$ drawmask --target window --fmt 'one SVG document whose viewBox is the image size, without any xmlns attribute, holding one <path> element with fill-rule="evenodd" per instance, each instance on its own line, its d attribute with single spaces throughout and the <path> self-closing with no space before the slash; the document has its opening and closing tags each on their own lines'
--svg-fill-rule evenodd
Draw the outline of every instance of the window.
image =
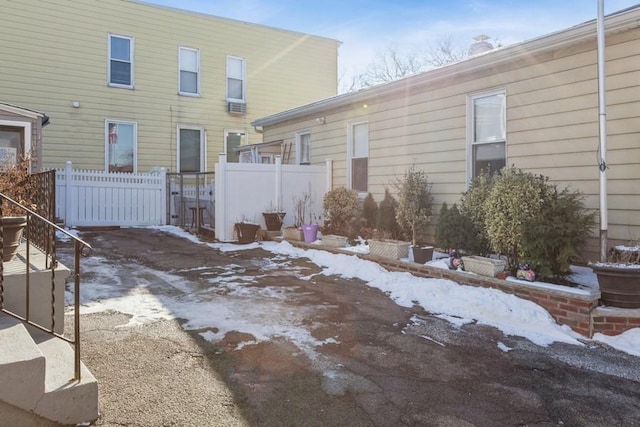
<svg viewBox="0 0 640 427">
<path fill-rule="evenodd" d="M 206 163 L 205 154 L 205 139 L 203 129 L 199 128 L 178 127 L 178 162 L 177 166 L 178 172 L 204 172 Z"/>
<path fill-rule="evenodd" d="M 352 124 L 351 133 L 351 140 L 349 146 L 350 174 L 351 188 L 361 193 L 368 193 L 368 164 L 369 146 L 368 123 Z"/>
<path fill-rule="evenodd" d="M 246 134 L 242 131 L 225 131 L 225 148 L 226 158 L 227 162 L 231 163 L 235 163 L 240 162 L 239 153 L 236 148 L 247 143 L 245 142 Z"/>
<path fill-rule="evenodd" d="M 112 121 L 106 120 L 106 141 L 105 145 L 106 153 L 105 157 L 106 161 L 106 170 L 109 172 L 135 172 L 136 158 L 136 139 L 137 127 L 136 123 L 132 122 Z"/>
<path fill-rule="evenodd" d="M 308 132 L 300 133 L 296 133 L 296 164 L 310 164 L 311 154 L 311 134 Z"/>
<path fill-rule="evenodd" d="M 183 95 L 200 95 L 200 65 L 199 50 L 190 48 L 180 47 L 179 50 L 179 93 Z"/>
<path fill-rule="evenodd" d="M 0 120 L 0 169 L 17 164 L 22 156 L 30 152 L 31 134 L 31 127 L 30 122 L 8 121 Z"/>
<path fill-rule="evenodd" d="M 504 92 L 498 92 L 474 96 L 470 97 L 468 117 L 469 121 L 470 156 L 468 160 L 469 164 L 470 180 L 482 173 L 494 174 L 501 170 L 506 164 L 506 96 Z"/>
<path fill-rule="evenodd" d="M 243 58 L 228 56 L 227 59 L 227 100 L 245 102 L 245 85 L 244 81 L 245 77 L 245 62 Z"/>
<path fill-rule="evenodd" d="M 108 80 L 109 85 L 133 88 L 133 39 L 129 37 L 112 35 L 109 35 L 109 57 Z"/>
</svg>

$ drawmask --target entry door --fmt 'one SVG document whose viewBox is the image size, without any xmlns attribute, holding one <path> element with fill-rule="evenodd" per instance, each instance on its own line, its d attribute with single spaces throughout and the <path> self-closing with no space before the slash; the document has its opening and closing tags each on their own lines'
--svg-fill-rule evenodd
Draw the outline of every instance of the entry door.
<svg viewBox="0 0 640 427">
<path fill-rule="evenodd" d="M 16 164 L 18 160 L 24 153 L 24 127 L 0 126 L 0 166 L 8 166 Z"/>
</svg>

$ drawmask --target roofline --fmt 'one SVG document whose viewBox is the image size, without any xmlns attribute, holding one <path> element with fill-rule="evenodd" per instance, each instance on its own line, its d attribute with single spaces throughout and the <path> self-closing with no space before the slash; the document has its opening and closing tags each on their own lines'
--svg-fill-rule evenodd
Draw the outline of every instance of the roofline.
<svg viewBox="0 0 640 427">
<path fill-rule="evenodd" d="M 151 3 L 143 0 L 124 0 L 124 1 L 150 7 L 191 15 L 201 16 L 202 17 L 219 20 L 237 24 L 249 25 L 283 32 L 301 36 L 309 36 L 315 38 L 322 39 L 338 43 L 339 46 L 342 45 L 342 41 L 333 38 L 305 33 L 297 31 L 261 24 L 230 18 L 223 17 L 211 14 L 200 12 L 169 6 Z"/>
<path fill-rule="evenodd" d="M 393 92 L 399 89 L 405 90 L 411 87 L 444 78 L 450 78 L 458 74 L 471 72 L 486 67 L 513 61 L 515 57 L 520 57 L 559 47 L 573 44 L 596 37 L 596 18 L 589 21 L 561 30 L 511 45 L 495 49 L 457 62 L 409 76 L 390 82 L 320 100 L 301 106 L 258 119 L 251 123 L 255 127 L 267 126 L 324 111 L 328 108 L 335 108 L 354 103 L 363 103 L 372 98 L 382 96 Z M 640 4 L 611 14 L 606 16 L 606 33 L 615 32 L 628 28 L 640 27 Z"/>
</svg>

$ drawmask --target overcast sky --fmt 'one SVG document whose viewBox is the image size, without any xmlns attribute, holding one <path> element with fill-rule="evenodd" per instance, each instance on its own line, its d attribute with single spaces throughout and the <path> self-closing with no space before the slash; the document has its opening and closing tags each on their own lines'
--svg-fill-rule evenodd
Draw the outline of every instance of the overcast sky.
<svg viewBox="0 0 640 427">
<path fill-rule="evenodd" d="M 148 2 L 230 18 L 337 39 L 343 43 L 339 51 L 339 72 L 356 73 L 362 71 L 374 59 L 377 52 L 393 44 L 401 51 L 409 51 L 421 46 L 435 45 L 440 39 L 450 37 L 456 47 L 467 49 L 475 35 L 484 34 L 498 40 L 503 45 L 508 45 L 569 27 L 596 18 L 598 0 L 388 0 L 384 1 L 368 0 L 325 0 L 321 1 L 293 0 L 147 0 Z M 639 0 L 604 0 L 606 14 L 633 6 Z"/>
</svg>

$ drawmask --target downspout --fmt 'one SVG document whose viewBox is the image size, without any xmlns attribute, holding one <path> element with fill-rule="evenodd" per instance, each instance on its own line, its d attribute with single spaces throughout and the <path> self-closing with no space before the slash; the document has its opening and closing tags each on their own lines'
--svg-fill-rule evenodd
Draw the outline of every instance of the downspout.
<svg viewBox="0 0 640 427">
<path fill-rule="evenodd" d="M 600 262 L 607 262 L 608 244 L 608 217 L 607 194 L 607 167 L 606 156 L 607 152 L 606 123 L 606 94 L 605 81 L 606 77 L 605 70 L 605 43 L 604 20 L 604 0 L 598 0 L 597 34 L 598 82 L 599 126 L 599 146 L 600 156 L 599 160 L 600 194 Z"/>
</svg>

